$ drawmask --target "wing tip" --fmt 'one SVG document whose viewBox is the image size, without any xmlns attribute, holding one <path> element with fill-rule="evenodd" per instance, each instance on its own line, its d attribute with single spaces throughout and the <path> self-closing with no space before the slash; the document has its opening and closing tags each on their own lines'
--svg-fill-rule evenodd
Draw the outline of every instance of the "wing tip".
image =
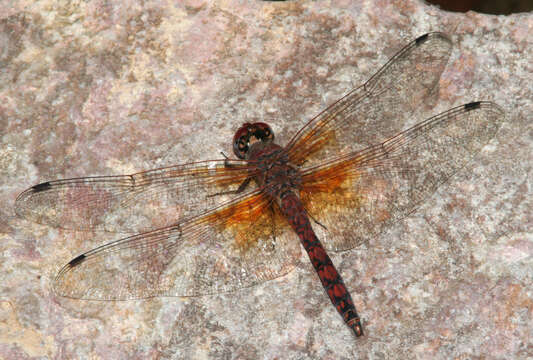
<svg viewBox="0 0 533 360">
<path fill-rule="evenodd" d="M 481 106 L 481 102 L 479 101 L 475 101 L 477 102 L 471 102 L 464 105 L 464 109 L 467 111 L 476 110 L 474 109 L 479 109 Z"/>
<path fill-rule="evenodd" d="M 29 202 L 33 201 L 31 199 L 31 195 L 49 190 L 52 187 L 51 182 L 47 181 L 33 186 L 27 189 L 18 195 L 15 201 L 15 212 L 19 217 L 26 218 L 30 210 L 25 203 L 29 201 Z"/>
<path fill-rule="evenodd" d="M 87 254 L 81 254 L 71 260 L 65 265 L 61 269 L 57 274 L 54 280 L 53 285 L 53 290 L 56 295 L 61 297 L 75 299 L 85 299 L 81 296 L 71 291 L 68 286 L 66 286 L 65 278 L 70 271 L 75 267 L 79 265 L 84 262 L 87 258 Z"/>
<path fill-rule="evenodd" d="M 427 33 L 415 39 L 416 44 L 419 45 L 423 43 L 428 39 L 429 35 L 429 33 Z"/>
<path fill-rule="evenodd" d="M 70 261 L 67 265 L 70 268 L 76 267 L 77 266 L 86 260 L 87 256 L 85 254 L 81 254 Z"/>
<path fill-rule="evenodd" d="M 419 46 L 423 44 L 427 41 L 433 38 L 439 38 L 451 44 L 452 42 L 451 38 L 446 34 L 441 32 L 431 32 L 422 35 L 415 39 L 415 43 L 418 47 Z"/>
<path fill-rule="evenodd" d="M 504 115 L 504 110 L 497 104 L 493 102 L 489 101 L 474 101 L 476 102 L 471 102 L 463 105 L 463 107 L 466 112 L 483 108 L 492 110 L 494 112 L 500 115 Z"/>
<path fill-rule="evenodd" d="M 32 193 L 37 193 L 45 191 L 50 189 L 51 187 L 51 183 L 48 181 L 33 186 L 30 188 Z"/>
</svg>

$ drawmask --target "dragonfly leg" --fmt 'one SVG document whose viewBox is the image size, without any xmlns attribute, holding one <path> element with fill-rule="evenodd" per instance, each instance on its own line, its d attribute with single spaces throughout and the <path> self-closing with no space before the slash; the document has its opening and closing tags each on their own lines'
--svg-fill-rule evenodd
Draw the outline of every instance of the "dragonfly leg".
<svg viewBox="0 0 533 360">
<path fill-rule="evenodd" d="M 241 183 L 237 189 L 238 190 L 233 190 L 215 193 L 215 194 L 208 195 L 207 197 L 212 197 L 220 195 L 223 195 L 238 194 L 243 192 L 249 184 L 252 179 L 251 177 L 248 177 Z M 235 166 L 229 163 L 230 159 L 226 156 L 224 152 L 220 152 L 221 154 L 225 159 L 225 160 L 224 164 L 225 168 L 235 168 Z"/>
<path fill-rule="evenodd" d="M 229 158 L 225 153 L 221 151 L 222 152 L 220 152 L 222 156 L 223 156 L 225 160 L 224 162 L 224 166 L 227 168 L 233 168 L 236 166 L 231 165 L 229 162 L 230 159 Z"/>
<path fill-rule="evenodd" d="M 275 214 L 275 209 L 273 203 L 271 203 L 269 207 L 271 218 L 271 225 L 272 237 L 275 244 L 276 242 L 276 233 Z"/>
<path fill-rule="evenodd" d="M 252 178 L 248 177 L 250 178 L 246 178 L 239 186 L 237 190 L 232 190 L 228 191 L 220 192 L 213 194 L 207 195 L 207 197 L 212 197 L 221 195 L 238 194 L 243 192 L 249 184 L 252 179 Z"/>
<path fill-rule="evenodd" d="M 328 228 L 317 220 L 308 212 L 307 213 L 307 209 L 305 209 L 305 210 L 307 214 L 313 221 L 315 223 L 321 227 L 325 230 L 326 230 L 327 232 Z"/>
</svg>

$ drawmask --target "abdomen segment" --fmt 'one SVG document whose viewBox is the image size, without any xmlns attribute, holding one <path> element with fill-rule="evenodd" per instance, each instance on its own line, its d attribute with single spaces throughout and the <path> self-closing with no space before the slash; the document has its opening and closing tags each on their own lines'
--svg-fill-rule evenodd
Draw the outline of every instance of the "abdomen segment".
<svg viewBox="0 0 533 360">
<path fill-rule="evenodd" d="M 340 275 L 335 268 L 330 258 L 322 245 L 316 236 L 312 228 L 307 215 L 299 198 L 293 192 L 289 192 L 282 195 L 281 204 L 281 210 L 293 229 L 299 237 L 329 297 L 331 301 L 347 325 L 352 329 L 356 336 L 362 336 L 363 332 L 359 317 L 347 288 L 346 288 Z"/>
</svg>

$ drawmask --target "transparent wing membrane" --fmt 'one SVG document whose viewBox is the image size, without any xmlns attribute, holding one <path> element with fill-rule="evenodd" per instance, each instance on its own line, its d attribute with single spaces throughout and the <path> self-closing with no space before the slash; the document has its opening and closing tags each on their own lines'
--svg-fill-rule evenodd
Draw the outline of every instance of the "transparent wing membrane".
<svg viewBox="0 0 533 360">
<path fill-rule="evenodd" d="M 290 271 L 301 252 L 299 241 L 283 217 L 268 185 L 260 186 L 248 180 L 264 177 L 272 163 L 223 159 L 174 166 L 128 175 L 78 178 L 45 182 L 27 189 L 16 199 L 15 210 L 19 216 L 40 223 L 66 229 L 110 231 L 136 233 L 79 255 L 61 269 L 54 281 L 55 292 L 64 297 L 103 300 L 120 300 L 167 296 L 190 296 L 232 291 L 278 277 Z M 396 54 L 363 85 L 355 89 L 305 124 L 274 160 L 289 159 L 290 166 L 301 167 L 301 187 L 297 189 L 306 211 L 323 226 L 313 226 L 318 237 L 328 249 L 345 250 L 367 241 L 411 212 L 454 174 L 466 165 L 496 133 L 503 120 L 503 111 L 491 102 L 475 102 L 451 109 L 409 128 L 416 109 L 435 92 L 451 51 L 451 40 L 442 33 L 429 33 L 413 41 Z M 300 184 L 299 178 L 282 184 Z"/>
<path fill-rule="evenodd" d="M 158 296 L 190 296 L 226 292 L 250 286 L 284 275 L 293 268 L 295 261 L 300 255 L 299 243 L 289 228 L 276 221 L 277 227 L 271 226 L 270 201 L 257 190 L 252 193 L 204 214 L 171 226 L 125 238 L 102 246 L 76 257 L 64 267 L 55 278 L 54 287 L 56 293 L 64 297 L 97 300 L 121 300 L 146 298 Z"/>
<path fill-rule="evenodd" d="M 247 177 L 254 174 L 255 167 L 242 161 L 231 161 L 231 167 L 226 166 L 227 160 L 210 161 L 186 164 L 127 175 L 78 178 L 50 181 L 33 186 L 19 195 L 16 201 L 15 210 L 18 215 L 35 222 L 65 229 L 84 230 L 102 230 L 132 233 L 170 225 L 182 218 L 188 218 L 227 201 L 229 197 L 219 196 L 211 196 L 222 191 L 235 191 Z"/>
<path fill-rule="evenodd" d="M 457 107 L 435 116 L 378 144 L 361 151 L 348 154 L 326 161 L 320 165 L 303 170 L 303 185 L 300 194 L 309 213 L 328 229 L 316 227 L 317 235 L 323 239 L 325 247 L 334 250 L 344 250 L 352 248 L 364 241 L 369 241 L 386 228 L 409 214 L 425 199 L 435 192 L 437 188 L 468 163 L 472 158 L 488 141 L 494 137 L 504 118 L 502 110 L 492 102 L 476 102 Z"/>
<path fill-rule="evenodd" d="M 418 38 L 406 46 L 394 56 L 373 76 L 362 86 L 353 90 L 312 119 L 296 134 L 286 147 L 291 163 L 301 165 L 312 166 L 336 155 L 360 150 L 382 141 L 403 129 L 406 121 L 413 112 L 423 104 L 423 100 L 437 88 L 439 80 L 448 60 L 452 46 L 450 39 L 442 33 L 429 33 Z"/>
</svg>

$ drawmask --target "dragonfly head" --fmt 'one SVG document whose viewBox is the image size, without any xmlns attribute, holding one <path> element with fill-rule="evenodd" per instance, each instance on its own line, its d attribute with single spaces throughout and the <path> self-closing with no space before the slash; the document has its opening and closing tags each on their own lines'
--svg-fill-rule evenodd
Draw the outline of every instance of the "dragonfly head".
<svg viewBox="0 0 533 360">
<path fill-rule="evenodd" d="M 257 122 L 252 124 L 248 123 L 243 124 L 237 131 L 234 136 L 233 143 L 233 147 L 235 155 L 240 159 L 245 159 L 247 153 L 251 144 L 258 141 L 266 142 L 270 142 L 274 140 L 274 134 L 271 128 L 266 124 L 261 122 Z"/>
</svg>

